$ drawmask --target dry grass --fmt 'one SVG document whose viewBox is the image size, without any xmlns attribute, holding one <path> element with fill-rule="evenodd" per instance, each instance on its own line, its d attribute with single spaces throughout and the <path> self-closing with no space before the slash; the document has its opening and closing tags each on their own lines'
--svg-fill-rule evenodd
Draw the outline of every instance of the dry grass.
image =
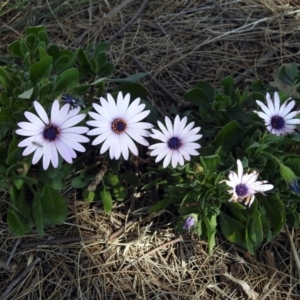
<svg viewBox="0 0 300 300">
<path fill-rule="evenodd" d="M 5 221 L 6 201 L 0 201 L 0 259 L 0 299 L 248 299 L 246 295 L 234 278 L 242 280 L 253 289 L 252 300 L 258 292 L 260 299 L 298 299 L 300 271 L 295 262 L 295 252 L 299 254 L 299 229 L 295 230 L 290 243 L 287 237 L 288 232 L 282 232 L 276 240 L 263 246 L 254 257 L 223 241 L 222 237 L 218 237 L 218 244 L 211 256 L 207 255 L 207 243 L 188 233 L 182 237 L 172 230 L 174 218 L 169 210 L 158 216 L 148 216 L 146 211 L 156 199 L 153 195 L 144 195 L 142 199 L 136 198 L 134 192 L 126 202 L 114 207 L 113 213 L 109 216 L 104 214 L 100 206 L 82 203 L 73 192 L 68 194 L 70 211 L 69 217 L 64 225 L 50 228 L 46 232 L 45 239 L 40 240 L 34 232 L 20 240 L 12 235 Z M 233 75 L 237 85 L 242 88 L 255 78 L 267 82 L 272 80 L 272 71 L 282 64 L 294 61 L 299 64 L 300 6 L 296 0 L 249 0 L 245 1 L 229 0 L 181 0 L 163 1 L 159 0 L 143 1 L 124 0 L 38 1 L 8 1 L 2 2 L 0 33 L 0 51 L 4 54 L 7 45 L 23 34 L 26 26 L 44 24 L 52 42 L 68 47 L 84 46 L 90 42 L 108 41 L 113 37 L 109 57 L 118 67 L 115 77 L 123 77 L 141 71 L 132 57 L 137 58 L 152 76 L 142 80 L 154 103 L 168 114 L 167 107 L 180 101 L 183 94 L 199 80 L 205 80 L 216 86 L 224 76 Z M 146 5 L 136 21 L 129 23 L 143 3 Z M 167 96 L 161 85 L 172 94 Z M 125 26 L 124 32 L 114 37 Z M 12 289 L 6 298 L 4 292 Z M 294 255 L 290 249 L 292 245 L 295 249 Z M 22 241 L 14 250 L 17 241 Z M 11 255 L 10 264 L 5 264 Z"/>
</svg>

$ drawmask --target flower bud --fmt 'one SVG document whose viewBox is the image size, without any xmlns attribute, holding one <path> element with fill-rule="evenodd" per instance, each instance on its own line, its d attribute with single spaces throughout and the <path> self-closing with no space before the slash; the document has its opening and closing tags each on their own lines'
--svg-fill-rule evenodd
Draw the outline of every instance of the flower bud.
<svg viewBox="0 0 300 300">
<path fill-rule="evenodd" d="M 187 216 L 184 223 L 183 228 L 184 229 L 189 229 L 196 223 L 197 219 L 197 215 L 193 214 L 192 214 L 188 216 Z"/>
<path fill-rule="evenodd" d="M 297 177 L 292 170 L 288 167 L 282 164 L 280 164 L 280 173 L 283 178 L 287 183 L 288 184 L 292 184 L 297 178 Z"/>
</svg>

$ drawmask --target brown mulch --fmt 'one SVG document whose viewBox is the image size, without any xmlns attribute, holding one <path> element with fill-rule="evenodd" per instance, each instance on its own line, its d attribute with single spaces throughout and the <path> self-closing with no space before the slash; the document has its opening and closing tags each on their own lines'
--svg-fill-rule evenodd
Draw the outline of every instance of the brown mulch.
<svg viewBox="0 0 300 300">
<path fill-rule="evenodd" d="M 264 244 L 253 257 L 218 236 L 218 243 L 212 254 L 208 255 L 207 243 L 190 233 L 180 237 L 173 229 L 175 217 L 169 210 L 157 215 L 147 215 L 147 209 L 157 200 L 148 194 L 143 195 L 132 192 L 132 197 L 123 203 L 117 203 L 110 215 L 104 214 L 100 204 L 84 204 L 73 190 L 68 194 L 69 216 L 64 225 L 47 229 L 45 237 L 41 240 L 34 230 L 26 237 L 18 238 L 11 233 L 6 223 L 7 199 L 5 194 L 0 201 L 0 299 L 194 299 L 247 299 L 247 284 L 249 299 L 299 299 L 300 285 L 300 268 L 295 258 L 299 252 L 299 229 L 282 231 L 274 241 Z M 30 1 L 8 1 L 0 1 L 0 61 L 10 43 L 23 35 L 27 26 L 45 25 L 51 41 L 63 47 L 74 49 L 92 42 L 111 41 L 112 45 L 108 51 L 109 59 L 118 66 L 113 78 L 121 78 L 146 70 L 152 74 L 140 80 L 149 92 L 151 102 L 168 114 L 170 105 L 176 106 L 184 94 L 200 80 L 205 80 L 217 87 L 222 78 L 232 75 L 237 86 L 242 89 L 257 78 L 267 83 L 273 81 L 272 72 L 284 63 L 299 62 L 300 18 L 300 3 L 296 0 L 209 0 L 136 1 L 132 0 Z"/>
</svg>

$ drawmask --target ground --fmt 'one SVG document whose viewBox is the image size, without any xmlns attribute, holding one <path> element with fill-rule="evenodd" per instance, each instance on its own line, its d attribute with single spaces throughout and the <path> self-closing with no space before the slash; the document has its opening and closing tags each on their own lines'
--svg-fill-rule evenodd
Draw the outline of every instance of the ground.
<svg viewBox="0 0 300 300">
<path fill-rule="evenodd" d="M 100 203 L 90 204 L 82 202 L 75 190 L 65 192 L 69 206 L 69 217 L 63 225 L 47 229 L 42 241 L 33 230 L 28 236 L 18 238 L 11 233 L 5 221 L 7 206 L 5 195 L 0 200 L 0 299 L 212 299 L 276 299 L 298 299 L 300 268 L 294 259 L 299 253 L 299 229 L 285 228 L 274 241 L 265 243 L 253 257 L 243 250 L 225 241 L 222 236 L 218 236 L 217 245 L 212 254 L 208 256 L 207 243 L 190 232 L 181 237 L 173 228 L 175 217 L 170 210 L 163 211 L 158 215 L 148 215 L 147 210 L 155 201 L 155 195 L 133 193 L 126 202 L 115 205 L 110 215 L 105 215 Z M 67 48 L 83 47 L 91 42 L 110 41 L 109 59 L 118 66 L 114 78 L 122 78 L 138 72 L 150 72 L 141 82 L 148 90 L 151 102 L 164 113 L 167 107 L 180 105 L 184 93 L 200 80 L 205 80 L 217 87 L 221 79 L 229 75 L 233 76 L 237 87 L 244 89 L 253 79 L 259 79 L 267 83 L 273 82 L 273 72 L 284 63 L 299 62 L 300 18 L 300 5 L 298 0 L 248 0 L 244 1 L 214 0 L 162 0 L 141 1 L 126 0 L 26 1 L 0 1 L 0 55 L 5 54 L 7 45 L 23 35 L 27 26 L 45 25 L 51 41 Z"/>
</svg>

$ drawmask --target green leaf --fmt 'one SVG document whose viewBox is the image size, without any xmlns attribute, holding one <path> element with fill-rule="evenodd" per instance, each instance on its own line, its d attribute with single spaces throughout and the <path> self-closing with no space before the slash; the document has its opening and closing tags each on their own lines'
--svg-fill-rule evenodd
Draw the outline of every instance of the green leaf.
<svg viewBox="0 0 300 300">
<path fill-rule="evenodd" d="M 51 44 L 47 50 L 48 55 L 50 55 L 53 59 L 55 61 L 59 58 L 60 54 L 60 50 L 58 46 L 54 44 L 52 46 Z"/>
<path fill-rule="evenodd" d="M 52 61 L 53 61 L 52 57 L 45 57 L 36 63 L 32 65 L 29 69 L 29 77 L 33 84 L 36 85 L 42 77 L 49 77 L 51 73 L 52 69 Z"/>
<path fill-rule="evenodd" d="M 76 189 L 78 189 L 82 188 L 86 186 L 91 182 L 91 178 L 90 177 L 82 178 L 80 177 L 82 176 L 78 176 L 74 178 L 73 178 L 71 182 L 71 186 Z"/>
<path fill-rule="evenodd" d="M 14 234 L 21 236 L 27 234 L 30 230 L 33 224 L 30 213 L 30 209 L 26 201 L 25 193 L 23 187 L 18 194 L 14 186 L 11 185 L 9 189 L 10 189 L 10 205 L 8 210 L 7 219 L 9 225 Z"/>
<path fill-rule="evenodd" d="M 215 90 L 210 84 L 205 81 L 200 81 L 196 84 L 195 88 L 197 88 L 203 91 L 207 96 L 207 100 L 210 104 L 211 103 L 214 101 Z"/>
<path fill-rule="evenodd" d="M 216 219 L 216 215 L 212 215 L 210 218 L 206 216 L 203 216 L 203 218 L 206 228 L 206 232 L 208 239 L 209 250 L 209 254 L 211 254 L 215 245 L 215 235 L 217 231 L 216 228 L 217 224 Z"/>
<path fill-rule="evenodd" d="M 11 110 L 7 109 L 2 107 L 1 109 L 0 107 L 0 122 L 1 126 L 5 126 L 5 124 L 8 124 L 12 126 L 15 126 L 15 121 L 13 117 L 12 118 L 12 114 Z"/>
<path fill-rule="evenodd" d="M 113 186 L 112 190 L 113 196 L 117 201 L 123 201 L 127 195 L 127 190 L 125 186 L 120 183 L 116 184 L 118 185 Z"/>
<path fill-rule="evenodd" d="M 84 193 L 83 198 L 85 202 L 90 202 L 94 201 L 95 197 L 95 192 L 91 191 L 86 191 L 88 192 Z"/>
<path fill-rule="evenodd" d="M 184 99 L 199 107 L 203 107 L 210 111 L 211 107 L 209 101 L 208 103 L 207 95 L 204 91 L 198 88 L 195 88 L 189 91 L 184 95 Z"/>
<path fill-rule="evenodd" d="M 148 92 L 147 91 L 142 85 L 135 83 L 124 83 L 119 86 L 118 91 L 122 91 L 124 95 L 128 93 L 130 93 L 131 99 L 132 101 L 137 98 L 139 97 L 144 99 L 148 96 Z"/>
<path fill-rule="evenodd" d="M 234 84 L 234 80 L 233 80 L 232 76 L 229 76 L 221 80 L 221 85 L 222 85 L 224 90 L 224 94 L 228 96 L 232 96 L 233 88 Z"/>
<path fill-rule="evenodd" d="M 92 68 L 92 66 L 87 57 L 86 54 L 83 49 L 80 48 L 78 51 L 77 57 L 82 66 L 83 67 L 87 69 L 87 70 L 91 70 Z"/>
<path fill-rule="evenodd" d="M 17 96 L 19 97 L 17 98 L 24 99 L 30 99 L 33 93 L 33 88 L 29 88 L 31 89 L 25 91 Z"/>
<path fill-rule="evenodd" d="M 25 182 L 28 186 L 36 185 L 37 184 L 37 180 L 34 179 L 30 177 L 18 175 L 15 175 L 10 177 L 12 180 L 21 180 Z"/>
<path fill-rule="evenodd" d="M 46 30 L 45 26 L 37 26 L 33 27 L 27 27 L 26 30 L 26 34 L 27 36 L 31 34 L 33 34 L 37 36 L 39 33 L 39 32 L 43 31 L 47 31 Z"/>
<path fill-rule="evenodd" d="M 264 196 L 260 194 L 256 194 L 256 197 L 260 204 L 263 205 L 266 212 L 266 216 L 269 220 L 274 231 L 273 236 L 275 236 L 279 233 L 283 226 L 285 222 L 285 210 L 284 205 L 282 201 L 278 195 L 272 195 Z"/>
<path fill-rule="evenodd" d="M 0 85 L 2 85 L 4 89 L 5 90 L 9 90 L 11 81 L 11 78 L 9 74 L 4 67 L 0 67 Z"/>
<path fill-rule="evenodd" d="M 22 58 L 23 58 L 23 54 L 20 48 L 21 44 L 21 42 L 19 41 L 15 41 L 8 46 L 8 51 L 10 52 L 17 57 Z"/>
<path fill-rule="evenodd" d="M 263 239 L 263 232 L 261 218 L 261 213 L 257 210 L 255 210 L 251 217 L 248 227 L 248 235 L 251 240 L 252 243 L 254 248 L 258 248 L 261 244 Z"/>
<path fill-rule="evenodd" d="M 244 237 L 245 231 L 245 227 L 243 224 L 227 215 L 226 213 L 222 212 L 221 211 L 220 218 L 220 226 L 222 233 L 228 241 L 242 245 L 245 245 L 245 241 Z"/>
<path fill-rule="evenodd" d="M 6 160 L 6 164 L 11 165 L 13 165 L 17 163 L 21 160 L 22 156 L 23 149 L 19 148 L 18 148 L 14 150 L 8 155 L 8 156 Z"/>
<path fill-rule="evenodd" d="M 166 208 L 168 205 L 172 203 L 172 200 L 168 198 L 166 198 L 162 200 L 157 203 L 148 209 L 148 211 L 147 211 L 149 214 L 152 213 L 159 211 Z"/>
<path fill-rule="evenodd" d="M 239 142 L 242 137 L 243 131 L 243 130 L 240 126 L 236 121 L 235 121 L 228 123 L 220 130 L 212 144 L 214 145 L 215 149 L 216 149 L 222 146 L 225 152 L 229 152 L 234 145 Z"/>
<path fill-rule="evenodd" d="M 43 192 L 43 196 L 40 201 L 41 201 L 41 203 L 43 214 L 43 218 L 44 224 L 45 226 L 58 225 L 62 224 L 66 219 L 67 217 L 67 205 L 65 200 L 58 191 L 52 188 L 45 185 L 42 190 Z"/>
<path fill-rule="evenodd" d="M 126 180 L 130 185 L 135 187 L 139 187 L 141 184 L 139 177 L 135 174 L 131 172 L 125 172 L 127 173 L 122 173 L 120 174 L 120 178 Z"/>
<path fill-rule="evenodd" d="M 48 35 L 47 34 L 45 30 L 42 30 L 38 32 L 38 36 L 39 40 L 44 42 L 46 46 L 48 45 L 49 41 Z"/>
<path fill-rule="evenodd" d="M 291 86 L 293 85 L 295 81 L 295 77 L 298 75 L 299 71 L 296 63 L 295 62 L 291 63 L 292 64 L 282 66 L 279 70 L 279 79 L 284 83 Z"/>
<path fill-rule="evenodd" d="M 109 190 L 106 189 L 106 187 L 102 186 L 102 188 L 100 192 L 100 196 L 103 202 L 105 212 L 107 213 L 111 212 L 113 205 L 112 198 L 110 193 Z"/>
<path fill-rule="evenodd" d="M 97 70 L 96 71 L 97 74 L 111 75 L 114 71 L 116 66 L 112 63 L 111 63 L 108 62 L 103 65 Z"/>
<path fill-rule="evenodd" d="M 39 193 L 35 193 L 32 204 L 32 213 L 36 226 L 37 231 L 39 236 L 42 237 L 44 234 L 44 229 L 43 214 L 41 201 L 42 197 L 43 196 Z"/>
<path fill-rule="evenodd" d="M 108 50 L 106 49 L 109 48 L 111 44 L 109 43 L 100 43 L 98 44 L 97 45 L 95 51 L 95 57 L 99 56 L 101 54 L 106 52 L 104 51 Z"/>
<path fill-rule="evenodd" d="M 56 84 L 56 91 L 58 92 L 62 92 L 73 89 L 74 87 L 78 86 L 79 82 L 79 74 L 77 69 L 73 68 L 63 72 L 61 76 L 59 78 Z"/>
<path fill-rule="evenodd" d="M 118 83 L 129 82 L 127 83 L 135 82 L 146 76 L 150 74 L 151 73 L 137 73 L 135 74 L 127 76 L 129 77 L 118 79 L 108 79 L 108 81 L 110 81 Z"/>
<path fill-rule="evenodd" d="M 201 162 L 203 162 L 206 167 L 206 172 L 207 170 L 208 174 L 213 175 L 216 171 L 218 168 L 220 163 L 220 159 L 219 155 L 212 155 L 210 156 L 200 157 Z"/>
</svg>

